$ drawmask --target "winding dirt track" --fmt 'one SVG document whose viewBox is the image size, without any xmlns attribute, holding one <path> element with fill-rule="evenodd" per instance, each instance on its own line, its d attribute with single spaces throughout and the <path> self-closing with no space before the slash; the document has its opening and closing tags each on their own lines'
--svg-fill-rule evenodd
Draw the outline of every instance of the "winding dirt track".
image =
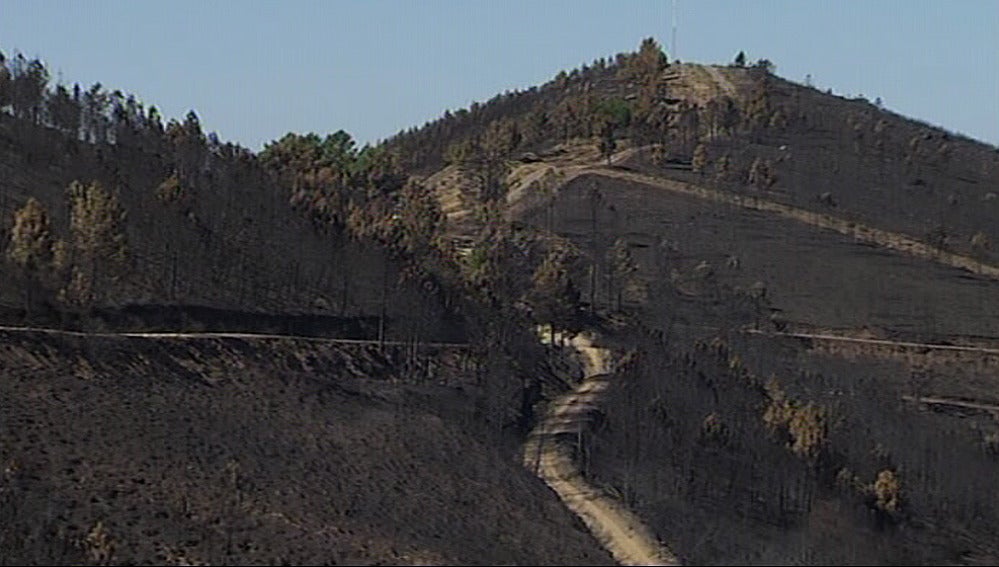
<svg viewBox="0 0 999 567">
<path fill-rule="evenodd" d="M 531 469 L 554 490 L 570 510 L 579 516 L 594 536 L 621 565 L 680 565 L 679 561 L 652 533 L 639 519 L 622 505 L 588 484 L 581 474 L 572 454 L 572 443 L 593 417 L 600 398 L 609 385 L 610 352 L 606 349 L 593 346 L 592 340 L 579 335 L 570 342 L 584 358 L 585 378 L 574 390 L 555 400 L 542 422 L 533 430 L 524 446 L 524 465 Z"/>
</svg>

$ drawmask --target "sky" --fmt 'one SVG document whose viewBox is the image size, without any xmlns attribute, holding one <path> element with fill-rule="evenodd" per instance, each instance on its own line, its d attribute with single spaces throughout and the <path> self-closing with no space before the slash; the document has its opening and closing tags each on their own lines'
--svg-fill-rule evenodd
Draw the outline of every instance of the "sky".
<svg viewBox="0 0 999 567">
<path fill-rule="evenodd" d="M 54 79 L 89 86 L 95 82 L 136 95 L 143 103 L 157 105 L 165 116 L 180 118 L 194 108 L 206 130 L 255 150 L 290 131 L 328 133 L 344 128 L 362 143 L 376 141 L 504 91 L 542 84 L 560 71 L 638 47 L 642 38 L 653 36 L 671 53 L 673 1 L 547 0 L 298 1 L 294 0 L 135 1 L 0 0 L 0 50 L 9 55 L 16 50 L 45 61 Z M 999 146 L 999 0 L 676 0 L 676 52 L 669 57 L 697 63 L 728 63 L 742 49 L 752 61 L 764 57 L 776 64 L 779 75 L 802 83 L 809 74 L 815 86 L 849 96 L 881 97 L 886 108 Z"/>
</svg>

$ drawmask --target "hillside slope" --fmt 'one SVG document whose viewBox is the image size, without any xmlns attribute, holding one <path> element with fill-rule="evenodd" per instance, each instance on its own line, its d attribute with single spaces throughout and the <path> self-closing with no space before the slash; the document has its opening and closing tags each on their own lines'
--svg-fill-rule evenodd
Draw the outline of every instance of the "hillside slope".
<svg viewBox="0 0 999 567">
<path fill-rule="evenodd" d="M 285 340 L 84 338 L 4 332 L 0 381 L 0 444 L 3 564 L 85 562 L 196 564 L 352 563 L 573 564 L 607 563 L 609 559 L 544 486 L 519 466 L 507 440 L 484 432 L 461 389 L 470 377 L 462 373 L 462 351 L 436 351 L 411 360 L 402 349 Z"/>
<path fill-rule="evenodd" d="M 894 114 L 863 100 L 849 100 L 779 79 L 764 68 L 671 65 L 637 80 L 626 59 L 612 68 L 599 65 L 441 121 L 397 140 L 401 147 L 420 139 L 437 148 L 443 132 L 456 131 L 450 164 L 425 156 L 426 177 L 455 221 L 453 236 L 471 244 L 469 258 L 491 248 L 488 216 L 472 216 L 488 172 L 502 170 L 506 192 L 496 206 L 513 222 L 568 251 L 566 267 L 583 309 L 627 322 L 619 347 L 637 361 L 612 382 L 600 428 L 580 452 L 591 464 L 594 483 L 613 486 L 685 563 L 973 563 L 995 561 L 995 503 L 984 495 L 995 472 L 998 426 L 984 408 L 995 407 L 995 364 L 988 354 L 965 353 L 958 364 L 934 344 L 994 347 L 999 335 L 992 313 L 999 302 L 995 249 L 999 155 L 994 148 Z M 878 348 L 853 348 L 823 340 L 789 340 L 780 331 L 790 328 L 887 341 Z M 492 153 L 503 140 L 504 119 L 524 134 L 494 169 Z M 530 137 L 529 126 L 542 115 L 553 129 L 545 138 Z M 606 127 L 622 104 L 631 109 L 631 120 Z M 899 354 L 896 344 L 929 343 L 928 347 Z M 918 405 L 914 400 L 949 400 L 964 403 Z M 900 496 L 886 501 L 887 478 Z"/>
</svg>

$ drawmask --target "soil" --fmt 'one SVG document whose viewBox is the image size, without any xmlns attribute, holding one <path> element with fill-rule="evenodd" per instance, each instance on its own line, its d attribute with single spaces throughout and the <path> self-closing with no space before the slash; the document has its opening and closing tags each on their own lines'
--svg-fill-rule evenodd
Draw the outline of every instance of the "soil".
<svg viewBox="0 0 999 567">
<path fill-rule="evenodd" d="M 0 333 L 0 466 L 2 564 L 74 563 L 273 564 L 387 563 L 392 564 L 607 564 L 611 559 L 540 481 L 521 467 L 515 451 L 515 436 L 482 431 L 474 414 L 470 382 L 463 372 L 462 353 L 443 348 L 411 357 L 409 349 L 290 340 L 79 337 L 5 332 Z"/>
</svg>

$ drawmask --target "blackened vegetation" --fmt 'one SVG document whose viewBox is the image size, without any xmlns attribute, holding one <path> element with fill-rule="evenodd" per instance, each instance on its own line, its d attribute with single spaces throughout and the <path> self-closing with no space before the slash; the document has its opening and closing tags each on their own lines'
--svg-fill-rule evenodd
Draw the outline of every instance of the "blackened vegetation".
<svg viewBox="0 0 999 567">
<path fill-rule="evenodd" d="M 875 378 L 848 374 L 863 367 L 825 366 L 825 373 L 800 369 L 797 374 L 761 377 L 721 339 L 702 341 L 689 351 L 661 339 L 628 337 L 634 353 L 617 372 L 622 386 L 611 391 L 604 424 L 589 447 L 591 467 L 597 480 L 613 484 L 688 561 L 848 563 L 859 562 L 936 562 L 953 560 L 963 554 L 994 553 L 999 507 L 990 495 L 995 465 L 966 431 L 904 405 Z M 758 358 L 782 358 L 778 350 Z"/>
<path fill-rule="evenodd" d="M 204 339 L 193 341 L 51 336 L 40 333 L 1 333 L 0 338 L 0 438 L 0 564 L 292 564 L 453 563 L 544 564 L 562 557 L 573 563 L 606 563 L 610 559 L 506 448 L 516 441 L 511 435 L 497 440 L 463 392 L 475 387 L 466 349 L 424 347 L 414 360 L 405 345 L 343 344 L 293 340 Z"/>
<path fill-rule="evenodd" d="M 0 208 L 4 262 L 0 278 L 0 312 L 6 322 L 115 330 L 243 330 L 389 340 L 413 344 L 394 357 L 372 346 L 372 363 L 329 364 L 370 374 L 412 371 L 424 383 L 432 373 L 417 354 L 425 341 L 469 342 L 459 391 L 433 390 L 422 400 L 454 400 L 440 415 L 458 422 L 439 428 L 387 388 L 374 408 L 347 416 L 362 431 L 354 440 L 302 457 L 315 438 L 294 439 L 277 475 L 255 474 L 242 467 L 271 465 L 274 430 L 297 435 L 309 429 L 289 422 L 318 398 L 344 405 L 359 393 L 315 387 L 315 359 L 243 345 L 226 353 L 257 365 L 264 356 L 296 377 L 240 389 L 226 412 L 180 387 L 168 395 L 201 408 L 198 425 L 171 423 L 163 430 L 207 431 L 209 446 L 192 449 L 207 485 L 228 487 L 227 511 L 183 536 L 212 563 L 246 558 L 316 560 L 312 555 L 256 555 L 217 523 L 248 521 L 238 507 L 247 501 L 271 507 L 272 484 L 296 478 L 289 496 L 316 508 L 309 466 L 329 466 L 331 452 L 353 481 L 330 480 L 338 508 L 320 520 L 354 518 L 379 524 L 369 510 L 405 508 L 399 527 L 417 548 L 470 516 L 427 517 L 420 500 L 391 497 L 377 488 L 411 476 L 410 455 L 436 454 L 435 467 L 474 442 L 443 437 L 456 429 L 475 432 L 476 442 L 510 449 L 532 425 L 536 404 L 565 385 L 553 369 L 565 362 L 535 339 L 535 325 L 571 332 L 594 327 L 607 314 L 624 325 L 620 387 L 612 390 L 601 429 L 580 449 L 596 479 L 617 489 L 688 562 L 943 562 L 970 554 L 996 557 L 995 434 L 982 440 L 943 418 L 902 403 L 881 368 L 804 356 L 784 343 L 748 344 L 739 328 L 784 329 L 766 310 L 770 296 L 810 285 L 847 265 L 883 274 L 888 264 L 859 259 L 838 241 L 811 243 L 830 251 L 831 267 L 782 271 L 770 282 L 753 270 L 782 263 L 806 229 L 684 202 L 648 198 L 648 190 L 594 176 L 578 176 L 532 218 L 546 230 L 510 224 L 503 211 L 510 167 L 559 155 L 559 143 L 587 138 L 610 166 L 630 168 L 854 218 L 986 261 L 996 259 L 999 153 L 953 134 L 903 119 L 863 100 L 846 100 L 779 80 L 765 59 L 748 68 L 743 56 L 706 98 L 673 87 L 684 74 L 715 76 L 711 69 L 670 64 L 651 39 L 638 50 L 560 75 L 542 87 L 502 95 L 398 135 L 377 147 L 357 148 L 349 134 L 288 134 L 257 155 L 203 132 L 196 114 L 168 121 L 133 97 L 101 87 L 50 87 L 45 65 L 19 56 L 0 60 Z M 23 491 L 0 507 L 5 514 L 30 509 L 38 531 L 21 526 L 1 534 L 24 561 L 150 560 L 150 551 L 120 548 L 121 525 L 92 518 L 68 524 L 64 516 L 92 510 L 70 498 L 51 506 Z M 449 163 L 472 180 L 480 230 L 458 245 L 448 240 L 436 195 L 410 174 L 429 174 Z M 239 373 L 162 362 L 125 359 L 135 380 L 109 398 L 145 408 L 160 394 L 145 381 L 157 362 L 172 375 L 240 384 Z M 869 279 L 864 271 L 845 295 L 828 288 L 791 312 L 822 320 L 856 305 Z M 111 379 L 124 371 L 95 363 L 122 353 L 85 349 L 71 370 L 78 380 Z M 372 444 L 406 454 L 373 479 L 350 465 L 356 452 L 378 464 Z M 101 407 L 88 382 L 71 382 L 37 416 L 82 406 L 70 395 L 82 390 Z M 261 438 L 248 460 L 230 465 L 225 452 L 248 431 Z M 36 400 L 30 361 L 5 393 Z M 347 549 L 337 559 L 403 561 L 398 553 Z M 156 347 L 173 358 L 213 359 L 221 354 L 175 345 Z M 113 431 L 137 419 L 118 405 L 100 415 Z M 437 442 L 413 449 L 404 433 L 427 425 Z M 868 309 L 863 318 L 900 325 L 900 311 Z M 15 433 L 35 448 L 35 416 L 26 416 Z M 272 420 L 263 430 L 241 420 L 248 406 Z M 455 547 L 444 554 L 408 559 L 437 563 L 467 558 Z M 444 487 L 459 505 L 477 508 L 454 483 Z M 491 552 L 475 556 L 523 563 L 536 559 Z M 65 542 L 70 525 L 75 545 L 43 548 L 45 537 Z M 173 514 L 192 514 L 188 503 L 162 500 Z M 3 474 L 23 482 L 13 453 Z M 187 561 L 181 549 L 170 549 L 156 560 Z M 191 488 L 182 473 L 172 497 Z M 79 432 L 62 427 L 56 446 Z M 286 521 L 271 539 L 284 545 Z M 922 263 L 899 273 L 925 275 Z M 32 490 L 48 493 L 37 473 Z M 445 466 L 433 471 L 452 476 L 458 468 Z M 26 360 L 52 353 L 40 346 Z M 79 477 L 75 460 L 64 474 Z M 910 328 L 929 318 L 908 318 Z"/>
<path fill-rule="evenodd" d="M 84 324 L 97 311 L 119 310 L 131 305 L 203 306 L 235 312 L 310 315 L 360 321 L 369 316 L 380 319 L 376 336 L 404 340 L 438 340 L 455 327 L 453 302 L 439 281 L 418 270 L 426 251 L 418 241 L 433 241 L 432 210 L 421 214 L 421 225 L 398 227 L 387 239 L 383 227 L 419 200 L 418 190 L 406 191 L 404 174 L 383 151 L 355 148 L 350 136 L 340 131 L 323 140 L 293 135 L 273 144 L 259 156 L 203 132 L 194 111 L 181 120 L 164 121 L 158 111 L 119 91 L 109 92 L 99 83 L 88 89 L 50 86 L 44 64 L 18 56 L 0 62 L 0 211 L 5 266 L 0 275 L 0 303 L 7 321 L 40 324 Z M 32 230 L 16 232 L 17 218 L 36 219 Z"/>
<path fill-rule="evenodd" d="M 439 119 L 402 132 L 386 141 L 384 148 L 398 155 L 403 166 L 415 171 L 432 171 L 443 165 L 454 147 L 479 144 L 491 137 L 490 128 L 509 132 L 515 142 L 511 149 L 524 153 L 578 137 L 600 137 L 607 148 L 612 148 L 615 139 L 629 137 L 656 142 L 668 134 L 668 125 L 682 123 L 681 115 L 674 116 L 660 104 L 666 89 L 663 73 L 669 65 L 665 55 L 650 37 L 644 41 L 637 52 L 619 54 L 612 58 L 601 58 L 570 72 L 561 71 L 554 79 L 539 87 L 501 94 L 484 103 L 473 103 L 469 109 L 447 112 Z M 680 136 L 689 135 L 688 128 L 682 125 Z"/>
</svg>

